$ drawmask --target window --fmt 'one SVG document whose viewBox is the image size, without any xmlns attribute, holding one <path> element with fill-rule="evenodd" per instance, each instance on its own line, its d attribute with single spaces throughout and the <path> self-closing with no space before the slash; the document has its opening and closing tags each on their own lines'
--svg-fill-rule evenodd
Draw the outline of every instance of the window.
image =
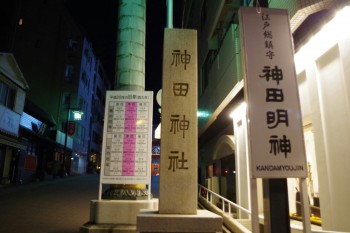
<svg viewBox="0 0 350 233">
<path fill-rule="evenodd" d="M 208 76 L 208 72 L 209 70 L 207 65 L 205 63 L 204 66 L 203 66 L 201 74 L 202 74 L 201 77 L 201 94 L 203 94 L 205 90 L 208 85 L 208 81 L 209 77 Z"/>
<path fill-rule="evenodd" d="M 63 105 L 68 105 L 69 107 L 70 103 L 70 93 L 65 93 L 64 92 L 62 101 Z"/>
<path fill-rule="evenodd" d="M 84 104 L 84 111 L 83 111 L 85 114 L 85 116 L 87 112 L 88 114 L 88 104 L 86 101 Z M 84 119 L 85 119 L 85 118 L 84 117 Z"/>
<path fill-rule="evenodd" d="M 66 66 L 65 77 L 65 81 L 69 82 L 72 81 L 74 74 L 74 67 L 72 65 L 68 65 Z"/>
<path fill-rule="evenodd" d="M 99 135 L 94 131 L 93 130 L 92 141 L 97 144 L 99 143 Z"/>
<path fill-rule="evenodd" d="M 98 69 L 98 72 L 97 70 L 99 77 L 104 77 L 103 74 L 103 73 L 102 69 Z"/>
<path fill-rule="evenodd" d="M 86 130 L 85 132 L 85 127 L 82 127 L 82 130 L 81 139 L 83 147 L 85 144 L 85 134 Z"/>
<path fill-rule="evenodd" d="M 201 84 L 201 93 L 202 95 L 208 85 L 209 80 L 209 76 L 208 76 L 211 69 L 213 63 L 216 57 L 216 53 L 218 53 L 214 50 L 210 50 L 208 54 L 204 64 L 203 65 L 202 69 Z"/>
<path fill-rule="evenodd" d="M 77 128 L 77 132 L 76 136 L 77 142 L 79 145 L 84 146 L 85 142 L 85 129 L 81 124 L 77 124 L 76 126 Z"/>
<path fill-rule="evenodd" d="M 29 142 L 27 145 L 27 153 L 30 155 L 36 155 L 37 149 L 37 145 L 35 143 Z"/>
<path fill-rule="evenodd" d="M 88 81 L 87 80 L 87 76 L 85 71 L 83 71 L 82 74 L 82 78 L 81 79 L 84 87 L 86 88 L 87 86 Z"/>
<path fill-rule="evenodd" d="M 13 109 L 14 107 L 16 94 L 16 90 L 8 85 L 8 84 L 0 80 L 0 103 L 5 106 L 9 108 L 9 109 Z"/>
<path fill-rule="evenodd" d="M 87 83 L 87 90 L 89 96 L 90 93 L 90 81 L 88 78 Z"/>
<path fill-rule="evenodd" d="M 85 102 L 83 97 L 81 96 L 79 96 L 79 100 L 78 105 L 79 109 L 84 109 Z"/>
<path fill-rule="evenodd" d="M 70 56 L 74 54 L 77 50 L 78 48 L 78 42 L 72 39 L 70 39 L 68 43 L 68 51 Z"/>
<path fill-rule="evenodd" d="M 101 101 L 102 97 L 102 91 L 101 90 L 97 85 L 96 90 L 96 94 L 97 96 Z"/>
<path fill-rule="evenodd" d="M 63 121 L 62 123 L 61 121 L 61 132 L 66 133 L 67 129 L 67 121 Z"/>
<path fill-rule="evenodd" d="M 100 112 L 97 113 L 97 118 L 98 122 L 102 124 L 103 122 L 102 123 L 103 119 Z"/>
<path fill-rule="evenodd" d="M 90 56 L 89 51 L 86 47 L 84 50 L 84 55 L 87 66 L 91 67 L 90 66 Z"/>
<path fill-rule="evenodd" d="M 88 95 L 89 93 L 90 89 L 89 91 L 90 85 L 90 81 L 85 71 L 82 72 L 81 81 L 82 85 L 85 89 L 86 90 L 87 90 Z"/>
<path fill-rule="evenodd" d="M 88 60 L 89 54 L 89 52 L 87 48 L 85 48 L 84 51 L 84 55 L 86 60 Z"/>
</svg>

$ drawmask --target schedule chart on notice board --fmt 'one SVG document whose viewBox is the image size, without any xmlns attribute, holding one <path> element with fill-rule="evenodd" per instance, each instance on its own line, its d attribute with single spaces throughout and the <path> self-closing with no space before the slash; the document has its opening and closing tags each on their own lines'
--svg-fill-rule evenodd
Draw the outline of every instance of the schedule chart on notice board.
<svg viewBox="0 0 350 233">
<path fill-rule="evenodd" d="M 150 167 L 149 169 L 150 159 L 151 132 L 152 116 L 152 103 L 153 97 L 147 92 L 130 94 L 122 92 L 115 95 L 109 96 L 109 100 L 106 106 L 104 145 L 103 174 L 103 179 L 112 183 L 147 183 L 147 179 L 150 175 Z"/>
</svg>

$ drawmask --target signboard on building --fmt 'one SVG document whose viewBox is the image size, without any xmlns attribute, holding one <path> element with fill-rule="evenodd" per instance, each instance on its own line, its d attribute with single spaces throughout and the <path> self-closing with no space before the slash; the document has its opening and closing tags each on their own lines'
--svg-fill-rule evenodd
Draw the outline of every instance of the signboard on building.
<svg viewBox="0 0 350 233">
<path fill-rule="evenodd" d="M 20 121 L 20 115 L 17 113 L 11 110 L 0 104 L 0 130 L 12 135 L 17 136 L 18 136 L 19 127 Z"/>
<path fill-rule="evenodd" d="M 100 182 L 108 184 L 149 184 L 151 177 L 151 157 L 152 153 L 151 149 L 152 141 L 152 125 L 153 103 L 153 92 L 149 91 L 107 91 L 106 98 L 105 116 L 103 140 L 101 168 Z"/>
<path fill-rule="evenodd" d="M 76 123 L 73 121 L 69 121 L 68 126 L 68 134 L 70 135 L 74 135 L 75 133 Z"/>
<path fill-rule="evenodd" d="M 33 155 L 25 155 L 24 160 L 24 169 L 27 170 L 35 171 L 37 167 L 37 156 Z"/>
<path fill-rule="evenodd" d="M 172 29 L 165 29 L 164 38 L 163 63 L 163 80 L 162 93 L 161 146 L 159 200 L 159 213 L 164 214 L 197 214 L 197 175 L 198 169 L 197 162 L 198 156 L 197 141 L 198 139 L 197 128 L 197 34 L 196 30 Z"/>
<path fill-rule="evenodd" d="M 288 14 L 287 10 L 260 8 L 262 9 L 243 7 L 240 11 L 241 41 L 245 83 L 245 95 L 247 106 L 248 125 L 251 166 L 253 178 L 282 178 L 295 177 L 302 178 L 307 177 L 307 171 L 302 121 L 294 62 L 294 55 Z"/>
</svg>

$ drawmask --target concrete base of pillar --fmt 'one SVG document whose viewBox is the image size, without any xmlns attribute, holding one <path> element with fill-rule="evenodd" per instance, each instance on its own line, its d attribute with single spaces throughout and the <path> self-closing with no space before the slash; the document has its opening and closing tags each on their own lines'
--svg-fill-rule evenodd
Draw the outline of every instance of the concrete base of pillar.
<svg viewBox="0 0 350 233">
<path fill-rule="evenodd" d="M 141 209 L 154 210 L 158 210 L 158 199 L 153 199 L 149 200 L 92 200 L 90 207 L 90 222 L 98 224 L 119 224 L 136 225 L 137 216 Z"/>
<path fill-rule="evenodd" d="M 196 232 L 207 233 L 222 232 L 222 217 L 211 212 L 206 210 L 198 210 L 196 215 L 191 215 L 169 214 L 160 214 L 156 211 L 142 211 L 137 217 L 137 232 L 143 233 L 150 232 L 156 233 L 157 232 L 187 232 L 185 233 Z"/>
<path fill-rule="evenodd" d="M 149 200 L 92 200 L 90 204 L 90 221 L 82 226 L 80 229 L 80 233 L 127 233 L 136 232 L 137 215 L 139 214 L 140 210 L 152 210 L 154 211 L 158 209 L 158 199 L 153 199 Z"/>
<path fill-rule="evenodd" d="M 129 225 L 109 224 L 99 224 L 87 223 L 80 227 L 80 233 L 136 233 L 136 225 Z"/>
</svg>

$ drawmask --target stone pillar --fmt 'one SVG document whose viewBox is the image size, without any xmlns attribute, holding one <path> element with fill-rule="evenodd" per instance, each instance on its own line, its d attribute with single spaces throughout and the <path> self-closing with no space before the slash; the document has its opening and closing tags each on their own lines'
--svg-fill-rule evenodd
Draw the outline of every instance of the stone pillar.
<svg viewBox="0 0 350 233">
<path fill-rule="evenodd" d="M 197 102 L 197 31 L 193 30 L 177 29 L 165 29 L 164 37 L 163 66 L 162 105 L 161 149 L 160 172 L 159 201 L 159 213 L 164 214 L 196 214 L 197 208 L 197 198 L 198 150 Z"/>
<path fill-rule="evenodd" d="M 196 232 L 209 232 L 207 233 L 222 232 L 222 217 L 206 210 L 197 210 L 197 183 L 198 160 L 197 93 L 197 31 L 185 29 L 165 29 L 164 38 L 163 63 L 162 110 L 161 149 L 160 177 L 159 196 L 159 211 L 143 211 L 137 217 L 137 231 L 141 233 L 152 232 L 181 232 L 185 233 Z"/>
</svg>

